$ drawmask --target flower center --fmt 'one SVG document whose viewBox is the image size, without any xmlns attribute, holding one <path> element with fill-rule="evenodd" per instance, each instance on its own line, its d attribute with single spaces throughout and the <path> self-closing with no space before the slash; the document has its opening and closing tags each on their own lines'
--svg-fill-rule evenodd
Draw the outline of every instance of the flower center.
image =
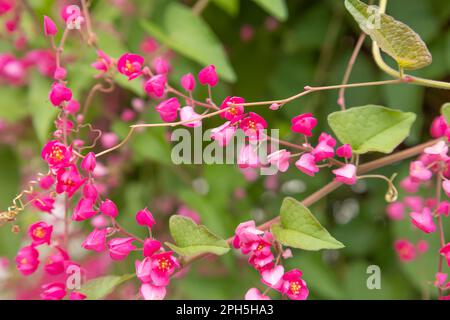
<svg viewBox="0 0 450 320">
<path fill-rule="evenodd" d="M 56 146 L 55 146 L 53 147 L 52 148 L 52 152 L 51 150 L 50 158 L 54 160 L 55 161 L 59 161 L 63 160 L 64 156 L 62 151 L 60 147 Z"/>
<path fill-rule="evenodd" d="M 42 227 L 38 227 L 33 231 L 33 235 L 36 237 L 41 239 L 44 238 L 45 234 L 45 232 L 43 228 Z"/>
<path fill-rule="evenodd" d="M 291 282 L 290 287 L 290 291 L 294 294 L 296 295 L 299 294 L 300 290 L 302 287 L 298 281 L 293 281 L 295 282 Z"/>
<path fill-rule="evenodd" d="M 23 265 L 27 264 L 28 262 L 26 258 L 24 258 L 20 260 L 20 263 Z"/>
<path fill-rule="evenodd" d="M 125 69 L 128 73 L 132 73 L 136 71 L 136 70 L 133 63 L 132 63 L 128 60 L 127 59 L 125 65 Z"/>
<path fill-rule="evenodd" d="M 166 258 L 162 258 L 157 262 L 159 262 L 158 267 L 160 270 L 165 272 L 169 270 L 170 269 L 172 265 L 171 261 Z"/>
</svg>

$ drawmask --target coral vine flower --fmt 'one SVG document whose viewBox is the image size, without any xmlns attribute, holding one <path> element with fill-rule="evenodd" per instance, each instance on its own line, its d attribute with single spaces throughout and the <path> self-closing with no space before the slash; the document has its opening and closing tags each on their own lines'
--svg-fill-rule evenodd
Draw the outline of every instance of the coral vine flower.
<svg viewBox="0 0 450 320">
<path fill-rule="evenodd" d="M 324 142 L 329 146 L 333 148 L 335 147 L 337 142 L 336 141 L 332 136 L 324 132 L 322 132 L 319 137 L 318 142 Z"/>
<path fill-rule="evenodd" d="M 94 153 L 93 152 L 89 152 L 85 157 L 81 163 L 81 168 L 87 172 L 93 172 L 96 166 L 96 157 Z"/>
<path fill-rule="evenodd" d="M 256 288 L 252 288 L 248 290 L 245 296 L 245 300 L 271 300 L 270 297 L 264 295 L 260 293 L 260 291 Z"/>
<path fill-rule="evenodd" d="M 72 216 L 72 220 L 77 221 L 83 221 L 88 219 L 92 217 L 97 214 L 97 211 L 93 208 L 94 202 L 95 200 L 91 198 L 82 198 L 80 200 L 75 208 Z"/>
<path fill-rule="evenodd" d="M 357 179 L 356 176 L 356 166 L 352 164 L 348 164 L 338 169 L 336 169 L 332 171 L 336 176 L 336 181 L 346 184 L 351 185 L 355 184 Z"/>
<path fill-rule="evenodd" d="M 352 156 L 352 149 L 350 145 L 348 144 L 346 144 L 341 146 L 336 150 L 336 154 L 340 157 L 347 159 L 350 159 Z"/>
<path fill-rule="evenodd" d="M 36 196 L 34 201 L 32 203 L 33 207 L 34 207 L 38 210 L 42 211 L 43 212 L 50 213 L 53 211 L 54 207 L 55 199 L 49 196 L 39 196 L 41 197 Z"/>
<path fill-rule="evenodd" d="M 408 262 L 414 260 L 416 256 L 416 249 L 414 245 L 410 242 L 406 240 L 400 239 L 395 242 L 394 247 L 401 261 L 406 262 Z"/>
<path fill-rule="evenodd" d="M 158 254 L 154 254 L 151 258 L 151 279 L 154 285 L 159 286 L 167 286 L 169 283 L 170 277 L 174 272 L 176 268 L 180 267 L 178 260 L 174 257 L 172 251 L 168 251 Z"/>
<path fill-rule="evenodd" d="M 306 283 L 302 278 L 301 280 L 302 273 L 300 270 L 294 269 L 284 274 L 283 278 L 283 283 L 281 288 L 281 292 L 286 295 L 293 300 L 306 300 L 309 294 L 309 291 Z"/>
<path fill-rule="evenodd" d="M 147 209 L 149 208 L 144 208 L 144 209 L 139 211 L 136 215 L 136 220 L 139 225 L 143 226 L 147 226 L 148 228 L 152 228 L 156 223 L 155 218 L 154 220 L 152 213 Z"/>
<path fill-rule="evenodd" d="M 57 27 L 53 20 L 49 17 L 48 16 L 44 16 L 44 32 L 47 37 L 56 35 L 58 31 Z"/>
<path fill-rule="evenodd" d="M 153 256 L 153 254 L 160 250 L 161 246 L 160 242 L 156 240 L 152 239 L 145 239 L 144 244 L 143 253 L 145 257 L 149 257 Z"/>
<path fill-rule="evenodd" d="M 61 106 L 63 102 L 67 102 L 71 100 L 72 98 L 72 91 L 63 84 L 56 82 L 52 85 L 52 86 L 51 90 L 49 94 L 49 99 L 52 104 L 56 107 Z"/>
<path fill-rule="evenodd" d="M 425 207 L 422 211 L 423 212 L 411 212 L 410 215 L 412 222 L 415 226 L 421 230 L 426 233 L 432 233 L 436 231 L 436 226 L 433 220 L 433 216 L 429 208 Z"/>
<path fill-rule="evenodd" d="M 136 248 L 132 243 L 134 240 L 134 238 L 130 237 L 126 238 L 117 238 L 113 239 L 108 242 L 108 246 L 111 258 L 114 260 L 122 260 L 126 258 L 130 252 L 136 249 Z"/>
<path fill-rule="evenodd" d="M 280 288 L 281 284 L 280 282 L 284 274 L 284 268 L 282 265 L 278 265 L 272 269 L 268 269 L 264 270 L 261 272 L 262 280 L 263 283 L 273 288 Z"/>
<path fill-rule="evenodd" d="M 52 275 L 56 275 L 61 274 L 65 271 L 66 267 L 69 262 L 70 258 L 68 254 L 65 250 L 58 246 L 54 248 L 56 249 L 56 251 L 50 255 L 47 262 L 44 267 L 44 269 L 48 274 Z"/>
<path fill-rule="evenodd" d="M 109 71 L 109 70 L 113 64 L 112 59 L 106 54 L 102 51 L 101 50 L 97 50 L 97 60 L 93 63 L 91 65 L 92 67 L 101 72 L 100 76 Z"/>
<path fill-rule="evenodd" d="M 260 140 L 262 134 L 262 130 L 266 129 L 267 127 L 267 123 L 264 118 L 257 114 L 252 112 L 250 112 L 247 117 L 244 118 L 240 123 L 240 128 L 244 131 L 245 135 L 249 137 L 251 141 Z"/>
<path fill-rule="evenodd" d="M 316 162 L 318 162 L 326 159 L 331 158 L 334 156 L 334 151 L 333 147 L 329 145 L 329 140 L 323 140 L 318 143 L 318 144 L 312 151 L 311 153 L 314 157 Z"/>
<path fill-rule="evenodd" d="M 179 101 L 175 98 L 171 98 L 162 102 L 157 106 L 156 105 L 156 110 L 160 115 L 161 119 L 165 122 L 172 122 L 176 120 L 178 115 L 178 111 L 180 107 Z"/>
<path fill-rule="evenodd" d="M 301 156 L 299 160 L 297 160 L 295 164 L 298 169 L 304 173 L 310 176 L 314 176 L 316 174 L 315 173 L 319 172 L 319 168 L 317 166 L 315 162 L 315 158 L 312 154 L 308 153 L 306 153 Z"/>
<path fill-rule="evenodd" d="M 447 261 L 449 268 L 450 266 L 450 243 L 448 243 L 440 249 L 439 253 L 445 257 Z"/>
<path fill-rule="evenodd" d="M 96 252 L 100 252 L 105 250 L 106 248 L 106 236 L 108 232 L 107 229 L 103 229 L 99 230 L 98 229 L 94 229 L 88 236 L 82 244 L 82 247 L 87 250 L 91 250 Z"/>
<path fill-rule="evenodd" d="M 89 198 L 93 200 L 94 202 L 97 200 L 98 196 L 98 192 L 95 186 L 91 183 L 87 183 L 83 188 L 83 195 L 85 198 Z"/>
<path fill-rule="evenodd" d="M 162 57 L 156 57 L 153 61 L 152 63 L 153 67 L 158 74 L 167 74 L 170 70 L 170 64 L 168 60 L 166 58 Z"/>
<path fill-rule="evenodd" d="M 302 114 L 293 118 L 291 121 L 292 122 L 292 126 L 291 128 L 293 132 L 299 133 L 309 137 L 313 136 L 312 135 L 312 131 L 317 124 L 317 119 L 313 117 L 311 113 L 305 113 L 307 114 Z"/>
<path fill-rule="evenodd" d="M 78 189 L 84 184 L 86 180 L 81 177 L 75 165 L 71 165 L 68 170 L 64 169 L 59 169 L 57 173 L 57 178 L 56 191 L 59 195 L 65 191 L 70 199 Z"/>
<path fill-rule="evenodd" d="M 61 300 L 65 297 L 66 293 L 65 285 L 64 283 L 60 283 L 54 282 L 55 283 L 50 283 L 43 286 L 42 287 L 44 291 L 42 292 L 41 297 L 44 300 Z"/>
<path fill-rule="evenodd" d="M 50 244 L 51 236 L 53 230 L 53 226 L 49 225 L 48 225 L 44 222 L 38 222 L 31 225 L 30 226 L 28 232 L 29 235 L 32 240 L 34 246 L 37 246 L 45 243 L 49 245 Z"/>
<path fill-rule="evenodd" d="M 430 128 L 430 133 L 433 138 L 438 138 L 444 136 L 446 131 L 448 127 L 444 117 L 443 115 L 436 117 L 433 121 Z"/>
<path fill-rule="evenodd" d="M 224 147 L 227 146 L 235 134 L 236 130 L 235 126 L 231 126 L 231 122 L 227 121 L 222 125 L 218 127 L 211 130 L 211 138 L 216 141 L 220 147 Z"/>
<path fill-rule="evenodd" d="M 195 91 L 194 90 L 196 85 L 196 81 L 192 73 L 189 73 L 181 77 L 181 84 L 184 89 L 189 92 Z"/>
<path fill-rule="evenodd" d="M 55 181 L 52 175 L 48 175 L 41 177 L 39 180 L 39 185 L 41 189 L 47 190 L 53 185 Z"/>
<path fill-rule="evenodd" d="M 200 71 L 198 75 L 199 82 L 203 85 L 208 85 L 212 87 L 216 86 L 218 82 L 218 76 L 216 72 L 215 67 L 214 65 L 209 65 Z"/>
<path fill-rule="evenodd" d="M 241 104 L 245 103 L 245 99 L 240 97 L 232 97 L 228 96 L 222 103 L 220 108 L 221 110 L 229 108 L 228 110 L 220 114 L 220 118 L 221 117 L 227 120 L 232 121 L 237 118 L 244 114 L 244 106 Z"/>
<path fill-rule="evenodd" d="M 72 156 L 72 147 L 67 148 L 64 144 L 61 143 L 56 140 L 54 140 L 47 143 L 44 147 L 41 154 L 42 158 L 47 162 L 52 169 L 58 169 L 66 166 L 70 163 Z"/>
<path fill-rule="evenodd" d="M 402 188 L 407 192 L 411 193 L 415 193 L 419 190 L 420 184 L 419 182 L 409 176 L 405 178 L 400 182 L 401 189 Z"/>
<path fill-rule="evenodd" d="M 144 61 L 143 57 L 139 55 L 130 53 L 126 53 L 120 57 L 117 63 L 117 67 L 119 72 L 124 75 L 128 77 L 128 80 L 132 80 L 138 77 L 142 74 L 142 69 Z"/>
<path fill-rule="evenodd" d="M 269 155 L 268 154 L 267 160 L 273 165 L 277 167 L 279 171 L 284 172 L 288 170 L 289 166 L 289 162 L 291 153 L 287 151 L 284 149 L 275 152 Z"/>
<path fill-rule="evenodd" d="M 151 258 L 149 257 L 145 257 L 142 262 L 138 260 L 136 260 L 135 265 L 137 278 L 143 283 L 149 283 L 152 281 L 151 277 L 152 265 Z"/>
<path fill-rule="evenodd" d="M 410 176 L 418 181 L 426 181 L 430 180 L 432 176 L 432 172 L 428 169 L 426 167 L 421 161 L 415 161 L 410 163 Z"/>
<path fill-rule="evenodd" d="M 260 165 L 260 161 L 256 151 L 254 150 L 254 146 L 252 145 L 245 145 L 241 148 L 237 162 L 239 167 L 239 168 L 243 169 L 250 168 L 258 168 Z"/>
<path fill-rule="evenodd" d="M 148 284 L 143 284 L 140 289 L 141 294 L 145 300 L 163 300 L 166 294 L 166 288 L 164 287 L 160 287 L 152 285 L 147 283 Z"/>
<path fill-rule="evenodd" d="M 84 300 L 88 297 L 87 296 L 79 292 L 74 291 L 72 292 L 71 293 L 69 299 L 72 300 L 76 301 L 77 300 Z"/>
<path fill-rule="evenodd" d="M 450 180 L 444 180 L 442 183 L 442 185 L 443 189 L 448 197 L 450 197 Z"/>
<path fill-rule="evenodd" d="M 102 214 L 115 218 L 118 216 L 118 209 L 116 205 L 112 200 L 108 199 L 107 199 L 101 203 L 99 208 Z"/>
<path fill-rule="evenodd" d="M 145 83 L 144 88 L 148 95 L 155 98 L 160 98 L 164 96 L 166 84 L 167 84 L 167 79 L 166 75 L 162 74 L 157 75 L 152 77 Z"/>
<path fill-rule="evenodd" d="M 181 121 L 185 121 L 194 120 L 190 122 L 183 123 L 184 126 L 189 127 L 197 127 L 201 126 L 202 123 L 200 119 L 198 119 L 202 116 L 200 115 L 194 111 L 194 109 L 190 106 L 186 106 L 180 109 L 180 119 Z"/>
<path fill-rule="evenodd" d="M 17 268 L 25 276 L 33 274 L 38 268 L 40 262 L 38 258 L 39 258 L 39 252 L 32 246 L 26 246 L 19 250 L 15 259 Z"/>
<path fill-rule="evenodd" d="M 386 209 L 387 214 L 391 220 L 402 220 L 404 216 L 405 207 L 403 203 L 399 202 L 395 202 L 389 204 Z"/>
<path fill-rule="evenodd" d="M 438 213 L 447 217 L 449 215 L 450 211 L 450 203 L 446 201 L 442 201 L 439 205 L 436 211 Z"/>
</svg>

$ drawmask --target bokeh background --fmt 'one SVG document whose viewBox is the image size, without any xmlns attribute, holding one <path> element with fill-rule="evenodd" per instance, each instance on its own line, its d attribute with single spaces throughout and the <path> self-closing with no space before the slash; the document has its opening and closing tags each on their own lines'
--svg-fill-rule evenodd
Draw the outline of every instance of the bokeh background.
<svg viewBox="0 0 450 320">
<path fill-rule="evenodd" d="M 272 177 L 245 178 L 235 165 L 173 165 L 170 157 L 171 147 L 165 129 L 151 130 L 137 134 L 127 146 L 103 161 L 106 174 L 102 181 L 109 189 L 110 195 L 119 205 L 121 223 L 138 234 L 143 232 L 134 224 L 134 213 L 147 205 L 157 219 L 158 225 L 154 232 L 160 239 L 168 240 L 167 219 L 182 208 L 189 208 L 200 216 L 202 223 L 224 238 L 231 236 L 238 223 L 251 219 L 261 223 L 277 215 L 283 198 L 289 196 L 301 200 L 330 181 L 332 177 L 326 169 L 313 179 L 305 176 L 293 167 L 287 173 Z M 347 63 L 360 32 L 352 18 L 345 10 L 342 0 L 286 0 L 289 15 L 285 21 L 273 17 L 251 0 L 211 1 L 202 15 L 225 48 L 236 75 L 234 82 L 222 81 L 214 92 L 217 103 L 228 95 L 243 96 L 248 102 L 287 97 L 301 91 L 305 85 L 328 85 L 341 83 Z M 302 269 L 310 290 L 310 299 L 405 299 L 435 297 L 436 291 L 430 283 L 437 269 L 437 235 L 425 235 L 412 228 L 409 221 L 393 222 L 385 214 L 385 183 L 370 179 L 351 188 L 342 187 L 313 206 L 311 210 L 335 237 L 347 246 L 339 251 L 306 252 L 296 250 L 287 265 Z M 0 208 L 5 209 L 14 197 L 36 173 L 46 169 L 39 156 L 43 144 L 49 137 L 56 112 L 47 100 L 51 79 L 30 68 L 24 84 L 13 86 L 2 80 L 0 88 Z M 102 50 L 116 58 L 125 52 L 140 52 L 141 40 L 150 35 L 140 21 L 145 19 L 158 26 L 168 5 L 176 0 L 92 1 L 92 15 Z M 236 251 L 225 256 L 196 263 L 186 275 L 172 281 L 168 297 L 186 299 L 241 299 L 249 287 L 260 286 L 258 275 Z M 439 0 L 390 0 L 387 12 L 415 29 L 428 45 L 434 57 L 433 65 L 413 74 L 450 82 L 450 2 Z M 430 139 L 428 127 L 443 103 L 450 101 L 450 92 L 407 85 L 347 89 L 347 106 L 374 104 L 415 112 L 418 116 L 411 135 L 400 148 L 405 148 Z M 128 124 L 119 118 L 124 110 L 131 109 L 136 97 L 145 98 L 141 87 L 120 81 L 112 93 L 96 95 L 88 116 L 94 126 L 123 138 L 129 125 L 138 121 L 158 121 L 158 115 L 151 109 L 155 102 L 145 100 L 146 109 Z M 300 139 L 290 133 L 290 117 L 310 111 L 320 120 L 316 132 L 330 131 L 326 121 L 327 114 L 337 110 L 337 91 L 313 94 L 291 103 L 278 112 L 259 109 L 271 128 L 280 128 L 280 137 L 295 142 Z M 21 25 L 28 41 L 24 50 L 16 50 L 6 32 L 1 30 L 0 51 L 21 58 L 30 49 L 49 48 L 41 30 L 36 30 L 33 19 L 41 22 L 44 14 L 55 18 L 60 26 L 59 9 L 62 3 L 78 3 L 74 1 L 28 0 L 34 15 L 23 14 Z M 76 97 L 82 102 L 95 81 L 90 65 L 95 59 L 95 51 L 83 44 L 78 35 L 70 35 L 64 54 L 69 72 L 69 83 Z M 0 257 L 13 258 L 22 241 L 26 226 L 41 215 L 28 209 L 19 218 L 20 233 L 12 234 L 10 224 L 0 228 Z M 370 40 L 366 39 L 350 79 L 352 83 L 388 79 L 376 66 L 370 55 Z M 12 261 L 10 271 L 4 271 L 0 298 L 13 298 L 21 291 L 31 290 L 40 284 L 39 275 L 24 279 L 18 276 Z M 431 246 L 428 252 L 409 263 L 399 262 L 392 243 L 400 237 L 415 242 L 425 238 Z M 177 86 L 181 75 L 187 72 L 196 73 L 203 66 L 175 52 L 171 57 L 172 66 L 171 83 Z M 368 265 L 379 265 L 382 273 L 382 290 L 368 290 L 366 286 Z M 112 265 L 106 262 L 103 272 L 118 274 L 134 272 L 134 259 L 130 258 L 125 262 Z M 405 162 L 377 171 L 388 176 L 398 171 L 400 179 L 405 176 L 409 163 Z M 130 297 L 125 292 L 137 290 L 132 282 L 116 291 L 112 298 Z M 91 227 L 86 223 L 80 230 L 80 240 Z M 74 248 L 72 254 L 81 259 L 90 259 Z M 219 126 L 220 120 L 208 120 L 206 126 Z M 200 88 L 196 93 L 201 100 L 207 95 Z M 368 161 L 380 155 L 368 155 L 362 161 Z M 190 6 L 196 1 L 178 1 Z M 424 197 L 431 190 L 422 190 Z"/>
</svg>

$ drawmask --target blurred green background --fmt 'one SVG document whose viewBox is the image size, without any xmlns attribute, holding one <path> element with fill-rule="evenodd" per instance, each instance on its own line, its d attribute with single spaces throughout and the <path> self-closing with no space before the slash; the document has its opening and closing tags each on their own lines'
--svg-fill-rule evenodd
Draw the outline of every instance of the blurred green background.
<svg viewBox="0 0 450 320">
<path fill-rule="evenodd" d="M 218 103 L 227 95 L 239 95 L 250 101 L 256 101 L 287 97 L 301 91 L 305 85 L 328 85 L 341 83 L 347 63 L 360 32 L 352 18 L 345 10 L 342 0 L 286 0 L 289 15 L 285 21 L 279 21 L 274 30 L 267 30 L 269 13 L 250 0 L 230 1 L 211 2 L 201 15 L 224 46 L 236 75 L 236 82 L 222 81 L 213 94 Z M 313 206 L 311 210 L 335 237 L 347 246 L 343 250 L 316 252 L 294 251 L 294 258 L 287 261 L 287 265 L 301 269 L 310 289 L 310 299 L 408 299 L 435 296 L 436 290 L 426 282 L 433 281 L 437 266 L 437 235 L 424 235 L 410 227 L 410 221 L 392 222 L 386 218 L 384 196 L 387 189 L 383 181 L 370 180 L 353 188 L 343 187 Z M 203 223 L 225 239 L 232 235 L 238 223 L 251 219 L 261 223 L 277 215 L 283 198 L 288 195 L 301 200 L 331 180 L 331 174 L 325 170 L 312 179 L 300 173 L 294 166 L 286 173 L 278 176 L 278 185 L 271 190 L 266 187 L 267 177 L 260 177 L 251 182 L 245 180 L 237 168 L 231 165 L 173 165 L 170 158 L 170 144 L 165 141 L 165 130 L 148 130 L 136 136 L 127 147 L 120 151 L 121 162 L 110 158 L 105 164 L 118 183 L 109 196 L 119 204 L 121 223 L 137 233 L 142 232 L 134 224 L 134 213 L 147 205 L 157 218 L 159 226 L 155 233 L 167 240 L 167 219 L 182 204 L 198 212 Z M 49 138 L 55 112 L 47 101 L 50 80 L 36 74 L 30 74 L 30 84 L 19 88 L 2 85 L 0 89 L 0 117 L 7 125 L 8 130 L 2 130 L 0 150 L 0 206 L 5 209 L 33 172 L 46 170 L 39 156 L 42 143 Z M 241 299 L 249 287 L 260 286 L 257 272 L 246 264 L 246 258 L 231 252 L 224 257 L 196 263 L 185 277 L 172 281 L 168 298 L 205 299 Z M 390 0 L 387 12 L 410 26 L 420 34 L 429 47 L 434 59 L 433 65 L 413 74 L 450 82 L 450 2 L 439 0 Z M 116 58 L 124 52 L 139 52 L 139 44 L 148 33 L 142 26 L 141 20 L 150 21 L 158 27 L 167 7 L 176 0 L 127 1 L 137 9 L 129 13 L 107 1 L 93 1 L 92 13 L 102 50 Z M 411 135 L 401 149 L 429 139 L 429 125 L 443 103 L 450 101 L 450 92 L 406 85 L 372 87 L 346 90 L 347 106 L 374 104 L 415 112 L 418 116 Z M 258 109 L 269 122 L 269 128 L 280 128 L 280 137 L 297 143 L 299 138 L 290 134 L 290 118 L 301 113 L 312 112 L 320 120 L 315 132 L 330 131 L 326 121 L 327 114 L 337 110 L 337 90 L 310 95 L 291 103 L 278 112 Z M 93 123 L 124 137 L 128 124 L 120 121 L 120 111 L 130 106 L 132 98 L 143 93 L 140 87 L 120 81 L 120 86 L 110 95 L 100 95 L 94 100 L 89 116 Z M 86 46 L 75 36 L 70 36 L 64 55 L 75 57 L 69 66 L 69 83 L 76 97 L 82 101 L 95 80 L 89 64 L 95 59 L 95 52 Z M 351 83 L 388 79 L 374 64 L 370 54 L 370 41 L 367 38 L 350 79 Z M 430 242 L 430 250 L 415 261 L 407 264 L 398 262 L 392 243 L 399 238 L 409 239 L 415 243 L 422 238 Z M 13 257 L 18 249 L 23 231 L 18 235 L 11 234 L 9 225 L 0 229 L 0 256 Z M 178 85 L 180 75 L 189 72 L 197 73 L 202 66 L 181 54 L 173 56 L 172 84 Z M 45 14 L 56 17 L 55 0 L 30 0 L 30 4 L 39 19 Z M 382 273 L 382 290 L 368 290 L 366 286 L 368 265 L 379 265 Z M 48 45 L 43 37 L 33 29 L 30 18 L 24 17 L 23 25 L 30 33 L 30 47 L 43 49 Z M 397 171 L 402 179 L 406 174 L 409 163 L 405 162 L 377 171 L 388 176 Z M 119 274 L 133 271 L 133 258 L 119 264 L 113 272 Z M 35 212 L 26 212 L 18 221 L 25 231 L 27 223 L 37 218 Z M 242 40 L 242 26 L 250 26 L 254 33 L 250 39 Z M 156 122 L 158 115 L 147 110 L 141 120 Z M 0 39 L 0 51 L 12 51 L 9 41 Z M 210 120 L 205 124 L 211 128 L 220 125 L 220 120 Z M 245 192 L 245 198 L 235 198 L 236 190 Z M 105 111 L 108 104 L 113 104 L 116 112 Z M 368 155 L 362 161 L 369 161 L 378 155 Z M 204 98 L 206 93 L 199 91 L 199 99 Z M 188 6 L 196 1 L 182 1 Z"/>
</svg>

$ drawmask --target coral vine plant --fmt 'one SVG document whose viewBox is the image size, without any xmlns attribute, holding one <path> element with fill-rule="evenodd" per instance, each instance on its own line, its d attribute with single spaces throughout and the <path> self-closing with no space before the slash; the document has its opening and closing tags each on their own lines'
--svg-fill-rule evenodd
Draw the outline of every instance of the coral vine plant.
<svg viewBox="0 0 450 320">
<path fill-rule="evenodd" d="M 345 184 L 355 189 L 365 180 L 380 179 L 387 189 L 383 201 L 388 201 L 387 214 L 393 220 L 410 219 L 412 228 L 439 239 L 439 250 L 433 253 L 437 261 L 436 279 L 428 279 L 436 288 L 439 299 L 449 299 L 450 284 L 447 273 L 450 262 L 450 243 L 446 242 L 444 221 L 450 214 L 450 203 L 444 199 L 450 196 L 450 105 L 445 105 L 430 127 L 433 140 L 401 151 L 395 151 L 409 135 L 416 119 L 416 114 L 373 104 L 347 108 L 345 89 L 387 86 L 421 86 L 450 90 L 450 84 L 409 75 L 405 71 L 422 68 L 432 63 L 432 55 L 419 35 L 406 25 L 386 14 L 387 0 L 381 0 L 378 7 L 356 0 L 339 1 L 361 28 L 362 33 L 349 62 L 342 83 L 328 86 L 305 86 L 302 91 L 288 98 L 270 101 L 249 102 L 247 98 L 236 96 L 220 97 L 219 82 L 235 77 L 229 66 L 197 55 L 199 49 L 186 38 L 176 42 L 177 30 L 164 35 L 150 22 L 143 22 L 145 29 L 155 37 L 142 40 L 140 49 L 130 52 L 112 53 L 102 40 L 101 23 L 91 17 L 91 1 L 83 0 L 78 4 L 66 4 L 61 7 L 60 16 L 36 16 L 26 1 L 0 0 L 0 14 L 8 19 L 9 33 L 19 51 L 23 36 L 20 15 L 30 15 L 39 26 L 39 36 L 48 39 L 48 48 L 28 51 L 25 58 L 19 60 L 7 52 L 0 56 L 1 80 L 11 86 L 26 86 L 28 69 L 36 67 L 40 73 L 52 80 L 47 97 L 39 97 L 41 101 L 48 100 L 56 114 L 51 136 L 46 134 L 41 153 L 43 173 L 35 172 L 9 208 L 0 213 L 0 226 L 12 224 L 14 233 L 24 236 L 23 244 L 15 256 L 14 265 L 22 277 L 41 276 L 38 294 L 42 299 L 57 300 L 65 299 L 76 300 L 105 298 L 126 283 L 139 283 L 139 289 L 130 295 L 139 299 L 153 300 L 171 297 L 170 284 L 185 276 L 196 261 L 226 254 L 244 257 L 261 281 L 242 289 L 241 297 L 250 300 L 267 300 L 273 298 L 306 300 L 311 292 L 301 261 L 293 268 L 288 262 L 298 251 L 339 250 L 345 245 L 323 227 L 309 207 Z M 225 240 L 200 222 L 200 216 L 188 207 L 182 207 L 169 220 L 170 239 L 160 235 L 163 223 L 153 213 L 161 208 L 153 203 L 132 213 L 120 207 L 108 185 L 106 163 L 113 165 L 115 156 L 145 130 L 167 129 L 167 134 L 179 126 L 194 130 L 207 127 L 214 117 L 220 124 L 212 128 L 209 138 L 225 150 L 239 133 L 243 135 L 245 144 L 239 149 L 235 165 L 250 179 L 257 169 L 273 167 L 281 174 L 291 169 L 312 178 L 326 172 L 332 177 L 330 182 L 305 199 L 285 198 L 276 217 L 259 225 L 253 220 L 243 221 L 235 227 L 235 233 Z M 325 91 L 339 91 L 339 110 L 328 115 L 329 132 L 321 131 L 322 124 L 314 113 L 297 111 L 288 125 L 293 142 L 271 135 L 272 124 L 262 115 L 266 112 L 281 112 L 292 102 L 308 95 L 319 95 Z M 134 98 L 133 109 L 124 110 L 120 116 L 122 124 L 133 122 L 120 137 L 113 131 L 102 131 L 89 116 L 98 93 L 112 94 L 119 83 L 144 98 Z M 66 48 L 69 42 L 77 42 L 77 36 L 98 58 L 88 66 L 95 70 L 95 83 L 86 95 L 75 94 L 71 64 L 74 58 Z M 374 63 L 393 79 L 357 83 L 348 82 L 366 35 L 372 39 Z M 209 1 L 199 1 L 192 8 L 177 2 L 169 4 L 168 16 L 183 17 L 197 27 L 205 27 L 201 15 Z M 425 238 L 416 243 L 404 237 L 392 245 L 401 260 L 407 264 L 430 249 Z M 117 262 L 134 259 L 135 270 L 117 275 L 106 275 L 104 271 L 86 280 L 89 269 L 105 260 Z M 415 158 L 411 161 L 408 175 L 397 182 L 395 175 L 389 177 L 371 172 L 396 162 Z M 172 61 L 176 51 L 203 65 L 179 73 Z M 18 222 L 30 207 L 37 212 L 25 231 L 19 230 Z M 247 26 L 241 30 L 242 41 L 251 41 L 254 30 Z M 397 67 L 393 68 L 384 62 L 381 51 L 395 59 Z M 265 22 L 268 30 L 276 29 L 279 23 L 274 18 Z M 368 162 L 367 153 L 384 153 L 383 157 Z M 222 48 L 212 46 L 213 56 L 226 56 Z M 79 251 L 87 251 L 94 260 L 78 259 Z M 429 199 L 420 193 L 422 186 L 433 191 Z M 152 122 L 147 122 L 138 113 L 151 113 Z M 272 13 L 282 20 L 284 13 L 275 8 Z M 152 104 L 151 110 L 143 110 L 146 103 Z M 117 160 L 121 169 L 126 161 Z M 212 37 L 208 28 L 205 37 Z"/>
</svg>

